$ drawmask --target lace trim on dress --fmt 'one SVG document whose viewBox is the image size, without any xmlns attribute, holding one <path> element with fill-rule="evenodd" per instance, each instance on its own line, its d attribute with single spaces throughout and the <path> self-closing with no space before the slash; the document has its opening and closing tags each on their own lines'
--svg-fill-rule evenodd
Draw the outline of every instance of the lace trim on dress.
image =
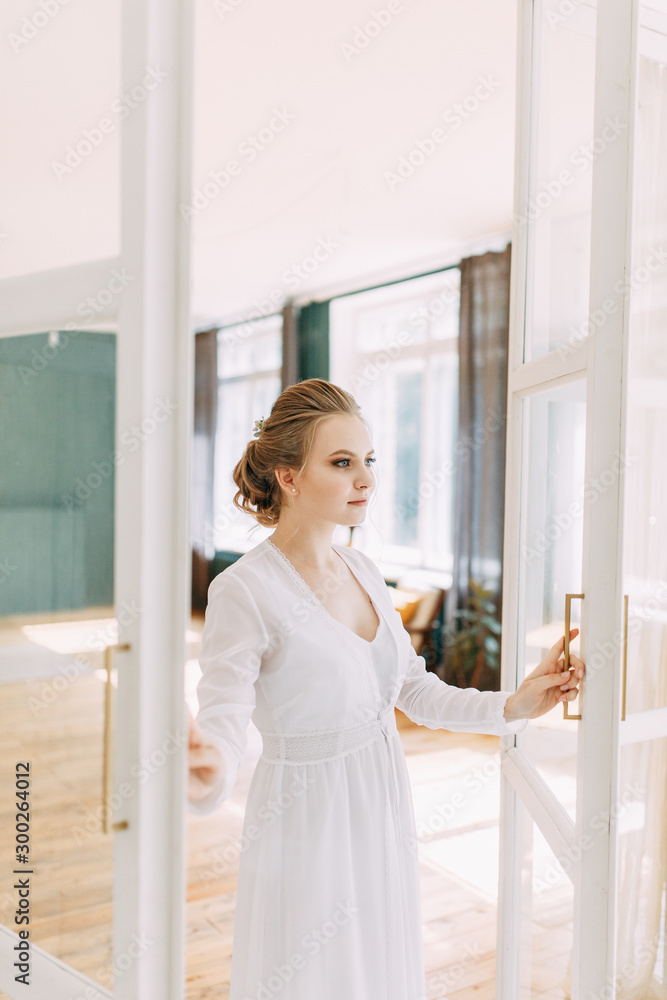
<svg viewBox="0 0 667 1000">
<path fill-rule="evenodd" d="M 262 759 L 269 761 L 295 764 L 314 763 L 335 758 L 364 747 L 378 739 L 382 734 L 389 736 L 398 733 L 393 707 L 385 710 L 377 717 L 366 723 L 342 729 L 296 734 L 285 734 L 262 732 L 263 746 Z"/>
<path fill-rule="evenodd" d="M 289 575 L 306 596 L 309 602 L 325 621 L 339 641 L 341 638 L 341 632 L 346 640 L 348 631 L 352 636 L 357 634 L 342 624 L 329 613 L 304 579 L 281 550 L 268 537 L 266 540 L 270 548 L 276 555 L 284 566 Z M 375 638 L 370 642 L 357 635 L 358 640 L 369 648 L 378 636 L 383 623 L 383 616 L 381 612 L 377 611 L 380 620 Z M 347 643 L 348 649 L 359 663 L 362 663 L 357 654 L 352 648 L 348 639 Z"/>
</svg>

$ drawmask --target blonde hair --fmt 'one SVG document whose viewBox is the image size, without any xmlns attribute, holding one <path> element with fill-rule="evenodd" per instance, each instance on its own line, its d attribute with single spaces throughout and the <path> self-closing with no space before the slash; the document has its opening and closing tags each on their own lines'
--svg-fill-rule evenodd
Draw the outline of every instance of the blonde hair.
<svg viewBox="0 0 667 1000">
<path fill-rule="evenodd" d="M 282 491 L 274 472 L 276 467 L 289 467 L 301 473 L 307 464 L 318 427 L 328 417 L 337 414 L 353 415 L 363 419 L 359 405 L 351 394 L 329 381 L 319 378 L 310 378 L 296 383 L 284 389 L 275 401 L 258 437 L 250 440 L 241 458 L 233 470 L 233 479 L 238 489 L 233 498 L 235 506 L 252 515 L 262 526 L 271 527 L 278 523 L 282 504 Z"/>
</svg>

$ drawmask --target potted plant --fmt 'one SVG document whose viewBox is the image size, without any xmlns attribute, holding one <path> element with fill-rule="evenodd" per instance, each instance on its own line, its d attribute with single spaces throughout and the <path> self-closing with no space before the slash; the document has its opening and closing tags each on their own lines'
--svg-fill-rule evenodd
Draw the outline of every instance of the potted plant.
<svg viewBox="0 0 667 1000">
<path fill-rule="evenodd" d="M 499 664 L 501 624 L 496 615 L 497 606 L 493 599 L 493 591 L 478 583 L 471 580 L 468 607 L 459 610 L 454 613 L 455 624 L 444 628 L 444 643 L 447 671 L 459 687 L 471 687 L 491 689 L 496 686 Z"/>
</svg>

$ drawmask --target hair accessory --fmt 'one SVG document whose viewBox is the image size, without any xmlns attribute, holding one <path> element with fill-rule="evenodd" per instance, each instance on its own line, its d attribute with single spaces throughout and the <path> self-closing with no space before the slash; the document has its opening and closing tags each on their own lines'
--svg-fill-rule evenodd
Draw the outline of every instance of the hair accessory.
<svg viewBox="0 0 667 1000">
<path fill-rule="evenodd" d="M 263 428 L 264 428 L 265 422 L 264 417 L 255 421 L 255 424 L 253 430 L 254 436 L 258 438 Z"/>
</svg>

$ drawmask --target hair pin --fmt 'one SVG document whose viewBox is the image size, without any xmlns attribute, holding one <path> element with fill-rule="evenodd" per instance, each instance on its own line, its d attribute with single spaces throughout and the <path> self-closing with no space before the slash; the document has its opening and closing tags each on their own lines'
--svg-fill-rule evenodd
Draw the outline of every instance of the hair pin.
<svg viewBox="0 0 667 1000">
<path fill-rule="evenodd" d="M 253 432 L 255 437 L 259 437 L 262 430 L 264 428 L 265 422 L 264 417 L 255 421 Z"/>
</svg>

